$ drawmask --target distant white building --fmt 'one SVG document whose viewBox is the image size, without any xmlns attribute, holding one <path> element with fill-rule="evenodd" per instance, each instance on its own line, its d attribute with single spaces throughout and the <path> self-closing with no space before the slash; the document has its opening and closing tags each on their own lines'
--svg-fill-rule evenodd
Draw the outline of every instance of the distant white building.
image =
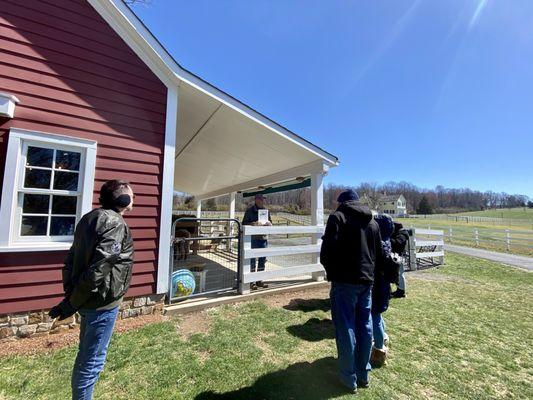
<svg viewBox="0 0 533 400">
<path fill-rule="evenodd" d="M 407 214 L 406 207 L 406 200 L 404 196 L 400 194 L 401 195 L 391 195 L 383 196 L 379 199 L 378 206 L 378 210 L 391 215 L 402 216 Z"/>
</svg>

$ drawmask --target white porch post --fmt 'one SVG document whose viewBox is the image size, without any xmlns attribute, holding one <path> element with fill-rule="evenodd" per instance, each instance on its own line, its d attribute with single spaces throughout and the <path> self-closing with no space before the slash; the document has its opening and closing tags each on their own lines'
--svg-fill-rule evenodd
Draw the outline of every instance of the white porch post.
<svg viewBox="0 0 533 400">
<path fill-rule="evenodd" d="M 315 226 L 324 226 L 324 216 L 323 193 L 323 178 L 327 170 L 324 165 L 321 170 L 317 172 L 313 172 L 311 176 L 311 224 Z M 324 279 L 324 272 L 319 271 L 312 274 L 314 280 L 321 281 Z M 317 234 L 312 236 L 312 243 L 317 244 L 321 243 L 321 234 Z M 318 254 L 313 257 L 313 263 L 319 263 L 319 257 Z"/>
<path fill-rule="evenodd" d="M 202 203 L 201 199 L 198 199 L 196 204 L 197 208 L 196 214 L 196 218 L 201 218 L 202 210 Z"/>
<path fill-rule="evenodd" d="M 162 185 L 161 210 L 159 240 L 159 249 L 157 271 L 157 285 L 156 290 L 159 294 L 168 292 L 172 260 L 172 221 L 174 170 L 175 168 L 175 150 L 177 129 L 178 105 L 178 87 L 168 87 L 167 94 L 166 120 Z"/>
<path fill-rule="evenodd" d="M 231 219 L 235 219 L 236 194 L 235 191 L 230 193 L 229 209 L 229 213 L 228 217 Z M 234 223 L 230 222 L 228 224 L 228 230 L 227 234 L 231 236 L 232 235 L 234 234 Z M 227 243 L 228 243 L 228 250 L 231 254 L 233 251 L 233 242 L 230 238 Z"/>
</svg>

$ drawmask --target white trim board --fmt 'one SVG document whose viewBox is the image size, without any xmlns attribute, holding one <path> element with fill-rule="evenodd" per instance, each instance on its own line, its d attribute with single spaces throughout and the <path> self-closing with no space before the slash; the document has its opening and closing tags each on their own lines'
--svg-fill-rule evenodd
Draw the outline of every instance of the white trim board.
<svg viewBox="0 0 533 400">
<path fill-rule="evenodd" d="M 175 152 L 177 121 L 179 96 L 178 87 L 169 87 L 167 94 L 167 104 L 165 134 L 165 142 L 163 166 L 163 174 L 160 221 L 160 230 L 157 272 L 157 282 L 156 293 L 167 293 L 169 282 L 169 270 L 171 266 L 172 246 L 171 240 L 172 230 L 173 187 L 175 163 Z"/>
<path fill-rule="evenodd" d="M 22 242 L 16 242 L 14 231 L 18 190 L 18 184 L 21 174 L 19 170 L 21 153 L 24 141 L 28 141 L 56 146 L 60 146 L 80 149 L 84 154 L 84 168 L 80 170 L 81 202 L 77 219 L 92 209 L 92 204 L 94 184 L 97 142 L 50 133 L 11 128 L 9 134 L 0 207 L 0 221 L 8 224 L 7 229 L 0 230 L 0 252 L 18 251 L 47 250 L 64 250 L 64 246 L 59 245 L 54 242 L 32 241 Z"/>
</svg>

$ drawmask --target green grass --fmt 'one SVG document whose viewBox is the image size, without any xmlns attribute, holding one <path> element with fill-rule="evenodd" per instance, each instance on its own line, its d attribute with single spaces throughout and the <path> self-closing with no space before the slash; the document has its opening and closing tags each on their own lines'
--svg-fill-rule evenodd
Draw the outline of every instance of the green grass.
<svg viewBox="0 0 533 400">
<path fill-rule="evenodd" d="M 533 399 L 533 320 L 531 312 L 533 297 L 533 275 L 524 271 L 458 255 L 448 255 L 446 267 L 410 274 L 407 299 L 395 300 L 384 315 L 391 338 L 391 352 L 388 366 L 372 372 L 370 388 L 359 391 L 358 399 Z M 206 331 L 185 337 L 180 332 L 180 320 L 154 324 L 113 337 L 105 370 L 96 388 L 96 399 L 311 399 L 348 399 L 354 397 L 346 394 L 327 377 L 335 368 L 335 347 L 326 292 L 322 290 L 317 297 L 290 309 L 270 307 L 259 301 L 212 309 L 204 314 L 209 326 Z M 48 354 L 30 357 L 10 357 L 0 360 L 0 399 L 69 399 L 69 377 L 76 348 L 68 348 Z"/>
<path fill-rule="evenodd" d="M 469 215 L 474 216 L 495 218 L 516 219 L 526 219 L 533 220 L 533 209 L 529 208 L 520 207 L 518 208 L 497 209 L 483 210 L 485 211 L 465 212 L 459 214 L 462 215 Z"/>
</svg>

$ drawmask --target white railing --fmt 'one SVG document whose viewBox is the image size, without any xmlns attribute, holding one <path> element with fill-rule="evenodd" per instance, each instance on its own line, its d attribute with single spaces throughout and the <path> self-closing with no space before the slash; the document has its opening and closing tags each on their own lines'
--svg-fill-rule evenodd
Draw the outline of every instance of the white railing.
<svg viewBox="0 0 533 400">
<path fill-rule="evenodd" d="M 419 265 L 424 262 L 429 262 L 434 265 L 437 264 L 444 264 L 444 231 L 427 229 L 413 228 L 414 233 L 410 238 L 410 269 L 414 270 L 418 269 Z M 439 259 L 436 263 L 435 259 Z"/>
<path fill-rule="evenodd" d="M 325 230 L 324 226 L 243 226 L 241 261 L 239 293 L 243 294 L 249 292 L 251 282 L 259 281 L 282 277 L 299 276 L 312 274 L 315 279 L 319 280 L 323 278 L 325 272 L 319 261 L 319 257 L 321 242 L 320 238 Z M 297 255 L 298 254 L 312 254 L 312 263 L 287 267 L 280 267 L 275 269 L 256 272 L 251 272 L 251 258 Z M 252 235 L 287 235 L 291 234 L 307 234 L 312 235 L 312 244 L 307 244 L 287 246 L 279 246 L 264 248 L 251 248 L 251 239 Z"/>
</svg>

